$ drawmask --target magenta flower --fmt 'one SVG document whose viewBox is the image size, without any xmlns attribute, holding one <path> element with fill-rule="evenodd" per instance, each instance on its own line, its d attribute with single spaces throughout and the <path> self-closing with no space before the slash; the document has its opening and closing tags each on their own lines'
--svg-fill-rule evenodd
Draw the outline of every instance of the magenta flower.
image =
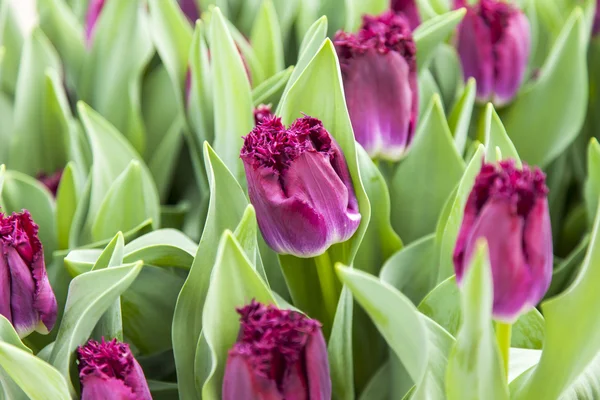
<svg viewBox="0 0 600 400">
<path fill-rule="evenodd" d="M 405 18 L 390 11 L 376 17 L 364 15 L 362 27 L 357 34 L 338 32 L 334 41 L 340 61 L 346 100 L 356 140 L 360 143 L 372 158 L 381 158 L 393 161 L 399 160 L 409 146 L 414 136 L 419 107 L 417 78 L 416 49 L 408 22 Z"/>
<path fill-rule="evenodd" d="M 391 0 L 391 9 L 396 13 L 403 14 L 408 21 L 411 29 L 413 30 L 420 25 L 420 21 L 421 22 L 417 6 L 415 0 Z"/>
<path fill-rule="evenodd" d="M 331 399 L 331 385 L 325 340 L 321 331 L 319 322 L 308 318 L 298 312 L 279 309 L 271 305 L 267 306 L 253 301 L 249 305 L 237 310 L 240 315 L 241 326 L 237 342 L 229 352 L 223 383 L 223 400 L 283 400 L 287 399 L 326 400 Z"/>
<path fill-rule="evenodd" d="M 10 321 L 21 338 L 35 331 L 46 335 L 55 325 L 57 311 L 57 302 L 47 276 L 42 245 L 37 236 L 38 227 L 33 221 L 29 212 L 25 210 L 20 213 L 14 213 L 8 216 L 0 212 L 0 313 Z"/>
<path fill-rule="evenodd" d="M 597 0 L 596 8 L 593 21 L 592 35 L 595 36 L 599 34 L 600 32 L 600 0 Z"/>
<path fill-rule="evenodd" d="M 296 120 L 287 130 L 278 117 L 267 119 L 257 126 L 245 137 L 241 155 L 244 164 L 248 185 L 249 198 L 256 210 L 258 223 L 265 240 L 276 252 L 301 257 L 311 257 L 322 254 L 333 244 L 348 240 L 357 229 L 361 219 L 350 175 L 342 151 L 318 119 L 307 116 Z"/>
<path fill-rule="evenodd" d="M 152 400 L 151 396 L 142 368 L 132 355 L 128 344 L 121 343 L 114 339 L 107 343 L 103 338 L 101 342 L 90 340 L 85 345 L 78 348 L 77 353 L 80 381 L 82 389 L 81 400 L 103 400 L 107 399 L 130 400 Z"/>
<path fill-rule="evenodd" d="M 550 285 L 553 265 L 552 237 L 545 181 L 545 175 L 537 168 L 532 170 L 525 164 L 522 170 L 515 168 L 514 160 L 500 162 L 499 165 L 484 164 L 476 180 L 467 202 L 453 257 L 457 281 L 460 286 L 478 238 L 485 238 L 488 244 L 494 290 L 493 315 L 496 320 L 507 322 L 514 322 L 520 314 L 532 308 L 540 301 Z"/>
<path fill-rule="evenodd" d="M 457 46 L 463 69 L 464 80 L 474 77 L 477 83 L 477 97 L 480 102 L 492 101 L 495 105 L 500 106 L 507 104 L 514 98 L 522 84 L 530 55 L 530 32 L 528 20 L 524 13 L 515 6 L 509 3 L 497 0 L 481 0 L 474 6 L 467 6 L 464 0 L 456 0 L 457 7 L 467 7 L 467 12 L 458 30 Z"/>
<path fill-rule="evenodd" d="M 200 17 L 200 11 L 198 5 L 197 0 L 178 0 L 180 8 L 185 15 L 192 24 L 195 24 Z"/>
<path fill-rule="evenodd" d="M 86 16 L 85 33 L 85 37 L 88 47 L 91 46 L 92 41 L 97 22 L 104 7 L 106 0 L 90 0 L 88 7 Z"/>
<path fill-rule="evenodd" d="M 267 105 L 261 104 L 259 106 L 254 109 L 254 113 L 255 125 L 257 125 L 267 119 L 271 119 L 275 116 L 273 115 L 271 105 Z"/>
<path fill-rule="evenodd" d="M 44 174 L 46 173 L 41 173 L 37 175 L 37 179 L 52 193 L 55 198 L 57 193 L 57 192 L 62 176 L 64 170 L 60 169 L 50 175 Z"/>
</svg>

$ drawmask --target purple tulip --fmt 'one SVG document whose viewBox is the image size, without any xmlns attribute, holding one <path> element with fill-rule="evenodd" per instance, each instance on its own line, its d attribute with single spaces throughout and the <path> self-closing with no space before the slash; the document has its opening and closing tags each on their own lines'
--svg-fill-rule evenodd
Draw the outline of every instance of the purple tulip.
<svg viewBox="0 0 600 400">
<path fill-rule="evenodd" d="M 497 107 L 508 103 L 514 98 L 522 84 L 530 55 L 530 32 L 528 19 L 522 11 L 512 4 L 496 0 L 481 0 L 474 6 L 467 6 L 464 0 L 457 0 L 456 4 L 460 7 L 466 7 L 467 12 L 458 30 L 457 46 L 461 61 L 465 81 L 473 76 L 477 83 L 477 99 L 481 102 L 492 101 Z"/>
<path fill-rule="evenodd" d="M 85 37 L 88 47 L 90 47 L 93 39 L 93 35 L 95 30 L 98 19 L 104 7 L 106 0 L 90 0 L 86 16 Z"/>
<path fill-rule="evenodd" d="M 77 349 L 77 353 L 80 381 L 82 389 L 81 400 L 103 400 L 107 399 L 124 400 L 152 400 L 151 396 L 142 368 L 133 356 L 128 345 L 114 339 L 107 343 L 103 338 L 101 342 L 92 340 Z"/>
<path fill-rule="evenodd" d="M 600 0 L 597 0 L 596 8 L 593 22 L 592 35 L 595 36 L 599 34 L 600 34 Z"/>
<path fill-rule="evenodd" d="M 192 24 L 195 24 L 200 17 L 200 11 L 198 5 L 197 0 L 178 0 L 180 8 L 185 15 Z"/>
<path fill-rule="evenodd" d="M 357 34 L 338 32 L 334 41 L 340 61 L 346 100 L 356 140 L 361 144 L 372 158 L 381 158 L 393 161 L 399 160 L 409 146 L 414 136 L 419 105 L 417 79 L 416 48 L 409 25 L 405 18 L 390 11 L 376 17 L 364 15 L 362 27 Z"/>
<path fill-rule="evenodd" d="M 312 257 L 322 254 L 333 244 L 348 240 L 356 231 L 361 219 L 350 175 L 342 151 L 318 119 L 307 116 L 296 120 L 287 130 L 278 117 L 265 120 L 254 128 L 245 138 L 241 154 L 245 169 L 248 185 L 249 198 L 256 210 L 258 224 L 265 240 L 276 252 L 301 257 Z"/>
<path fill-rule="evenodd" d="M 413 30 L 420 25 L 421 22 L 417 6 L 415 0 L 391 0 L 391 9 L 396 13 L 403 14 L 408 21 L 411 29 Z"/>
<path fill-rule="evenodd" d="M 55 198 L 57 193 L 57 192 L 62 176 L 64 170 L 61 169 L 48 176 L 46 173 L 41 173 L 37 175 L 37 179 L 52 193 Z"/>
<path fill-rule="evenodd" d="M 267 306 L 253 301 L 249 305 L 237 310 L 240 315 L 241 326 L 237 342 L 229 352 L 223 383 L 223 400 L 331 400 L 331 385 L 326 345 L 319 322 L 308 318 L 302 314 L 294 311 L 279 309 L 271 305 Z"/>
<path fill-rule="evenodd" d="M 57 309 L 57 302 L 47 276 L 42 245 L 38 237 L 38 227 L 33 221 L 29 212 L 25 210 L 20 213 L 14 213 L 10 216 L 0 213 L 0 313 L 10 321 L 21 338 L 35 331 L 46 334 L 52 329 L 56 321 Z"/>
<path fill-rule="evenodd" d="M 515 168 L 514 160 L 500 162 L 499 165 L 484 164 L 476 180 L 467 202 L 453 257 L 457 282 L 461 284 L 478 239 L 483 237 L 487 240 L 494 287 L 493 315 L 496 320 L 507 322 L 514 322 L 520 314 L 532 308 L 540 301 L 550 285 L 553 267 L 552 236 L 545 181 L 545 175 L 537 168 L 531 169 L 525 164 L 522 170 Z"/>
<path fill-rule="evenodd" d="M 259 106 L 254 109 L 254 113 L 255 125 L 257 125 L 268 119 L 272 119 L 274 116 L 271 105 L 267 105 L 261 104 Z"/>
</svg>

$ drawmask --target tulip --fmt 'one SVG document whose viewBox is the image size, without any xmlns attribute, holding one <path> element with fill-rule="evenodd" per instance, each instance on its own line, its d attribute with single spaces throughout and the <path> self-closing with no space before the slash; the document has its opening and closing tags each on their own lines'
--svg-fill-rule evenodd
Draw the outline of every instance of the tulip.
<svg viewBox="0 0 600 400">
<path fill-rule="evenodd" d="M 267 119 L 253 129 L 244 139 L 244 144 L 240 155 L 243 161 L 248 184 L 249 198 L 256 211 L 258 224 L 267 244 L 277 252 L 302 257 L 313 257 L 324 253 L 332 244 L 348 240 L 357 229 L 361 218 L 351 179 L 342 151 L 318 119 L 306 116 L 296 120 L 287 130 L 278 117 Z"/>
<path fill-rule="evenodd" d="M 415 0 L 391 0 L 391 9 L 396 13 L 403 14 L 408 21 L 411 29 L 414 30 L 421 22 L 417 6 Z"/>
<path fill-rule="evenodd" d="M 515 5 L 497 0 L 481 0 L 474 6 L 467 6 L 464 0 L 456 0 L 458 6 L 467 8 L 467 12 L 458 30 L 457 47 L 460 57 L 465 81 L 472 77 L 476 79 L 477 85 L 477 99 L 481 102 L 491 101 L 497 106 L 502 106 L 510 102 L 516 95 L 523 81 L 530 54 L 530 31 L 528 19 Z"/>
<path fill-rule="evenodd" d="M 592 33 L 593 36 L 597 36 L 600 32 L 600 0 L 597 0 L 596 8 L 594 16 L 593 24 Z"/>
<path fill-rule="evenodd" d="M 57 192 L 62 176 L 63 170 L 61 169 L 50 175 L 43 173 L 38 174 L 37 179 L 51 192 L 54 197 L 56 197 Z"/>
<path fill-rule="evenodd" d="M 553 267 L 552 236 L 545 181 L 545 176 L 538 168 L 532 169 L 524 164 L 522 170 L 516 168 L 513 160 L 500 162 L 498 165 L 488 164 L 483 165 L 467 201 L 461 226 L 455 248 L 453 258 L 457 282 L 461 284 L 478 239 L 483 237 L 487 241 L 493 280 L 493 316 L 497 321 L 512 323 L 523 313 L 531 309 L 542 299 L 550 284 Z"/>
<path fill-rule="evenodd" d="M 196 24 L 195 23 L 200 17 L 200 11 L 198 5 L 197 0 L 178 0 L 180 8 L 185 15 L 192 24 Z"/>
<path fill-rule="evenodd" d="M 399 160 L 409 146 L 414 136 L 419 105 L 417 83 L 416 48 L 408 22 L 405 18 L 390 11 L 376 17 L 364 15 L 362 27 L 357 34 L 338 32 L 334 41 L 340 62 L 347 105 L 356 139 L 372 158 L 381 158 L 393 161 Z"/>
<path fill-rule="evenodd" d="M 263 122 L 264 120 L 272 118 L 274 115 L 272 112 L 271 105 L 266 105 L 262 104 L 260 105 L 254 109 L 254 113 L 255 125 L 259 125 L 258 124 Z"/>
<path fill-rule="evenodd" d="M 107 399 L 124 400 L 152 400 L 151 396 L 142 368 L 132 355 L 128 344 L 118 342 L 115 338 L 107 343 L 103 338 L 101 342 L 90 340 L 83 346 L 78 347 L 77 352 L 79 375 L 82 391 L 81 400 L 103 400 Z"/>
<path fill-rule="evenodd" d="M 88 46 L 91 46 L 92 41 L 98 18 L 99 18 L 103 8 L 106 0 L 90 0 L 86 16 L 85 35 L 86 42 Z"/>
<path fill-rule="evenodd" d="M 326 344 L 318 321 L 310 319 L 298 312 L 279 309 L 271 305 L 267 306 L 253 301 L 249 305 L 237 310 L 240 315 L 241 325 L 237 341 L 229 352 L 224 374 L 222 400 L 282 400 L 286 399 L 325 400 L 331 399 L 331 385 Z"/>
<path fill-rule="evenodd" d="M 56 321 L 57 309 L 57 302 L 47 276 L 42 245 L 38 237 L 38 227 L 33 221 L 29 212 L 25 210 L 20 213 L 14 213 L 10 216 L 0 213 L 0 313 L 10 321 L 21 338 L 35 331 L 46 334 L 52 329 Z"/>
</svg>

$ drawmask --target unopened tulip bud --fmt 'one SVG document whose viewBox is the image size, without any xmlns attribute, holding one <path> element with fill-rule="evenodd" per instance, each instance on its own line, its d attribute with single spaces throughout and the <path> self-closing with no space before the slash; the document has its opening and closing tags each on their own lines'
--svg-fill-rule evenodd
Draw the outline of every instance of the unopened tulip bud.
<svg viewBox="0 0 600 400">
<path fill-rule="evenodd" d="M 405 18 L 390 11 L 376 17 L 364 15 L 362 27 L 357 34 L 338 32 L 334 41 L 340 62 L 346 101 L 356 139 L 372 158 L 379 158 L 395 161 L 399 160 L 412 142 L 417 122 L 419 101 L 418 95 L 416 55 L 416 48 L 408 22 Z"/>
<path fill-rule="evenodd" d="M 249 198 L 256 211 L 258 225 L 267 244 L 278 253 L 294 255 L 300 257 L 312 257 L 322 254 L 333 244 L 348 240 L 357 230 L 361 217 L 348 168 L 342 151 L 318 119 L 306 116 L 296 120 L 288 129 L 282 124 L 280 118 L 267 119 L 257 126 L 245 137 L 241 154 L 247 178 Z"/>
<path fill-rule="evenodd" d="M 453 257 L 457 281 L 460 286 L 479 238 L 483 238 L 487 241 L 493 280 L 493 317 L 499 321 L 512 323 L 523 313 L 535 307 L 542 298 L 550 285 L 553 267 L 552 235 L 544 174 L 538 168 L 532 169 L 523 164 L 523 169 L 516 169 L 514 161 L 501 161 L 498 165 L 484 164 L 476 180 L 467 202 Z"/>
<path fill-rule="evenodd" d="M 457 6 L 467 7 L 467 12 L 458 29 L 457 46 L 461 61 L 465 81 L 471 77 L 475 78 L 477 85 L 477 98 L 481 103 L 490 101 L 499 106 L 507 104 L 515 97 L 523 82 L 530 55 L 530 29 L 528 20 L 524 13 L 513 4 L 497 0 L 481 0 L 473 6 L 468 6 L 464 0 L 457 0 Z"/>
<path fill-rule="evenodd" d="M 82 389 L 81 400 L 105 400 L 109 399 L 122 400 L 152 400 L 151 396 L 142 368 L 133 356 L 128 345 L 114 339 L 107 343 L 103 338 L 101 342 L 92 340 L 77 349 L 79 376 Z"/>
<path fill-rule="evenodd" d="M 418 9 L 416 4 L 416 0 L 391 0 L 391 9 L 396 13 L 403 14 L 408 21 L 411 29 L 414 30 L 421 23 Z"/>
<path fill-rule="evenodd" d="M 288 399 L 319 400 L 331 400 L 331 385 L 326 344 L 318 322 L 309 318 L 298 312 L 287 310 L 281 310 L 272 305 L 268 306 L 252 301 L 252 303 L 238 310 L 241 324 L 238 340 L 229 352 L 223 382 L 223 400 L 284 400 Z"/>
</svg>

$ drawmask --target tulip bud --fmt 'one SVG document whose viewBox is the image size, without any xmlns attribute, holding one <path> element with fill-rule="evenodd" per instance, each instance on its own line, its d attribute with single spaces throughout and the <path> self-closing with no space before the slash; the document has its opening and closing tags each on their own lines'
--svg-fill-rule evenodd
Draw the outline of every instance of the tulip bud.
<svg viewBox="0 0 600 400">
<path fill-rule="evenodd" d="M 248 185 L 249 198 L 256 211 L 258 224 L 265 240 L 276 252 L 301 257 L 312 257 L 322 254 L 333 244 L 348 240 L 357 229 L 361 218 L 350 175 L 342 151 L 318 119 L 307 116 L 296 120 L 287 130 L 278 117 L 267 119 L 253 129 L 244 139 L 244 144 L 240 155 L 244 164 Z"/>
<path fill-rule="evenodd" d="M 364 16 L 362 26 L 357 34 L 338 32 L 334 41 L 340 62 L 347 105 L 356 139 L 372 158 L 381 158 L 393 161 L 399 160 L 413 139 L 419 107 L 417 81 L 416 48 L 408 22 L 404 17 L 391 12 L 387 12 L 378 17 Z"/>
<path fill-rule="evenodd" d="M 528 19 L 515 5 L 497 0 L 480 0 L 478 4 L 471 6 L 466 5 L 465 0 L 457 0 L 458 6 L 467 8 L 467 12 L 458 29 L 457 49 L 460 56 L 465 81 L 472 77 L 476 79 L 477 85 L 477 99 L 481 102 L 491 101 L 497 106 L 502 106 L 510 102 L 517 93 L 523 81 L 530 54 L 530 31 Z"/>
<path fill-rule="evenodd" d="M 408 21 L 411 29 L 413 30 L 420 25 L 420 18 L 417 6 L 415 0 L 391 0 L 391 9 L 396 13 L 403 14 Z"/>
<path fill-rule="evenodd" d="M 178 0 L 180 8 L 185 15 L 192 24 L 196 24 L 195 23 L 200 17 L 200 11 L 196 0 Z"/>
<path fill-rule="evenodd" d="M 240 315 L 241 326 L 237 342 L 229 352 L 223 382 L 223 400 L 279 400 L 292 399 L 325 400 L 331 399 L 331 385 L 326 345 L 319 322 L 308 318 L 298 312 L 287 310 L 281 310 L 271 305 L 267 306 L 253 301 L 249 305 L 237 310 Z"/>
<path fill-rule="evenodd" d="M 600 32 L 600 0 L 597 0 L 596 8 L 594 16 L 592 32 L 592 36 L 597 36 Z"/>
<path fill-rule="evenodd" d="M 101 342 L 91 340 L 83 346 L 78 347 L 77 352 L 79 375 L 82 391 L 81 400 L 104 400 L 108 399 L 125 400 L 152 400 L 151 396 L 142 368 L 133 356 L 128 345 L 114 339 L 108 343 L 103 338 Z"/>
<path fill-rule="evenodd" d="M 43 173 L 38 174 L 37 179 L 52 193 L 55 198 L 57 193 L 57 192 L 62 176 L 63 170 L 61 169 L 50 175 Z"/>
<path fill-rule="evenodd" d="M 100 16 L 106 0 L 90 0 L 86 16 L 85 37 L 88 47 L 91 46 L 92 41 L 97 21 Z"/>
<path fill-rule="evenodd" d="M 271 119 L 274 115 L 271 110 L 271 105 L 266 105 L 262 104 L 260 105 L 254 109 L 254 113 L 255 125 L 257 125 L 267 119 Z"/>
<path fill-rule="evenodd" d="M 553 268 L 552 236 L 545 181 L 545 175 L 537 168 L 531 169 L 525 164 L 522 170 L 515 168 L 514 160 L 500 162 L 499 165 L 484 164 L 476 180 L 467 202 L 453 257 L 457 281 L 460 285 L 479 237 L 487 240 L 493 280 L 493 315 L 496 320 L 513 323 L 519 315 L 531 309 L 542 299 L 550 284 Z"/>
<path fill-rule="evenodd" d="M 20 337 L 24 337 L 35 330 L 43 334 L 47 334 L 55 324 L 57 312 L 57 302 L 47 276 L 42 245 L 37 236 L 38 227 L 33 221 L 29 212 L 25 210 L 20 213 L 13 213 L 10 217 L 0 212 L 0 313 L 10 321 Z"/>
</svg>

